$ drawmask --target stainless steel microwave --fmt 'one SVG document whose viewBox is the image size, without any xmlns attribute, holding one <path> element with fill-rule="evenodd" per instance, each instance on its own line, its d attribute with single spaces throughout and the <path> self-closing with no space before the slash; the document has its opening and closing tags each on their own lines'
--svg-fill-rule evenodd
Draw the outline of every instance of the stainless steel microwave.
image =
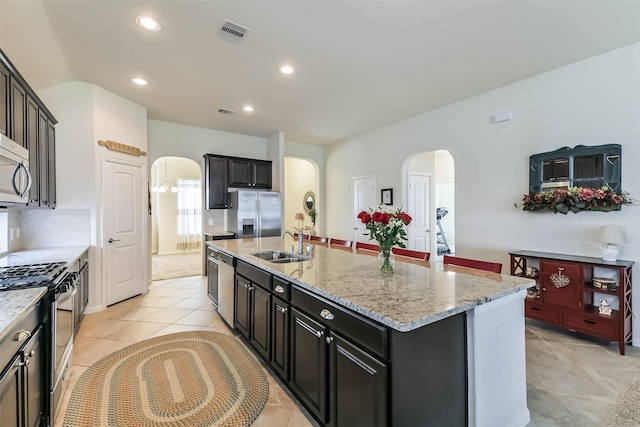
<svg viewBox="0 0 640 427">
<path fill-rule="evenodd" d="M 28 201 L 29 192 L 32 182 L 31 176 L 29 172 L 29 151 L 6 136 L 0 133 L 0 206 L 10 204 L 26 204 Z"/>
</svg>

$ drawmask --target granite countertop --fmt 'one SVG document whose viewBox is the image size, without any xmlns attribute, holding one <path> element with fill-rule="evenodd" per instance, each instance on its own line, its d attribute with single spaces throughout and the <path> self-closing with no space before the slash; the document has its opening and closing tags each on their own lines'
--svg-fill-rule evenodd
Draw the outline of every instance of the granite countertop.
<svg viewBox="0 0 640 427">
<path fill-rule="evenodd" d="M 205 236 L 216 237 L 235 236 L 235 233 L 227 231 L 207 231 L 203 233 Z"/>
<path fill-rule="evenodd" d="M 47 287 L 24 289 L 0 292 L 0 342 L 4 341 L 7 335 L 24 317 L 27 313 L 47 292 Z"/>
<path fill-rule="evenodd" d="M 440 262 L 430 262 L 428 266 L 396 262 L 394 274 L 384 275 L 380 273 L 376 256 L 361 254 L 314 245 L 313 260 L 283 264 L 272 263 L 250 255 L 256 251 L 275 250 L 288 251 L 293 242 L 291 238 L 270 237 L 258 239 L 241 239 L 208 241 L 206 244 L 284 278 L 303 288 L 399 331 L 406 332 L 468 310 L 479 305 L 523 290 L 533 285 L 534 281 L 530 279 L 498 274 L 456 266 L 446 266 Z"/>
<path fill-rule="evenodd" d="M 67 247 L 54 247 L 35 249 L 23 250 L 6 254 L 0 258 L 0 267 L 21 265 L 56 262 L 66 262 L 69 264 L 73 262 L 84 252 L 88 249 L 88 246 L 69 246 Z"/>
<path fill-rule="evenodd" d="M 0 340 L 4 339 L 6 333 L 21 320 L 25 313 L 47 293 L 47 287 L 40 287 L 38 288 L 24 289 L 0 291 Z M 56 247 L 26 250 L 10 253 L 0 257 L 0 267 L 55 262 L 65 262 L 70 265 L 87 250 L 89 246 L 70 246 L 68 247 Z"/>
</svg>

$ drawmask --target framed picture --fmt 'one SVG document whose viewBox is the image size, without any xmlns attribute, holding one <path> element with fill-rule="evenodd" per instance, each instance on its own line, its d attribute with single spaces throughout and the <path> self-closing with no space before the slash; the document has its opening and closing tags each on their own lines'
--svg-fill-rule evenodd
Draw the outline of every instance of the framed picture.
<svg viewBox="0 0 640 427">
<path fill-rule="evenodd" d="M 387 189 L 382 189 L 381 192 L 381 202 L 386 205 L 393 205 L 393 191 L 392 187 Z"/>
</svg>

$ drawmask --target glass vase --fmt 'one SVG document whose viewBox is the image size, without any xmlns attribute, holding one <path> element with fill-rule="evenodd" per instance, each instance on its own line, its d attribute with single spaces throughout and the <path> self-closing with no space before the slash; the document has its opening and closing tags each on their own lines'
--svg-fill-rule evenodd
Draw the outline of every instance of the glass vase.
<svg viewBox="0 0 640 427">
<path fill-rule="evenodd" d="M 378 254 L 378 264 L 382 273 L 393 273 L 395 265 L 395 256 L 389 247 L 389 249 L 381 248 Z"/>
</svg>

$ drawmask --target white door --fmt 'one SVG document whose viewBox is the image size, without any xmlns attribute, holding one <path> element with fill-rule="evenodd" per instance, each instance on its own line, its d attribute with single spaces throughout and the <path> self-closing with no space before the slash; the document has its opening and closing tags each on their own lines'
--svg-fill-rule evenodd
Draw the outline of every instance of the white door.
<svg viewBox="0 0 640 427">
<path fill-rule="evenodd" d="M 407 212 L 413 219 L 407 229 L 408 240 L 407 245 L 408 249 L 430 252 L 431 243 L 430 240 L 430 206 L 429 202 L 430 198 L 430 178 L 428 175 L 415 172 L 408 172 L 408 185 Z"/>
<path fill-rule="evenodd" d="M 357 216 L 361 211 L 366 210 L 370 207 L 374 208 L 378 205 L 375 200 L 375 176 L 366 176 L 364 177 L 357 177 L 353 178 L 353 224 L 354 234 L 353 241 L 369 241 L 369 230 L 367 230 L 365 226 L 357 217 Z"/>
<path fill-rule="evenodd" d="M 143 165 L 122 162 L 114 159 L 103 158 L 102 167 L 103 221 L 103 264 L 106 287 L 106 305 L 110 305 L 145 292 L 147 283 L 146 276 L 147 271 L 144 242 L 144 227 L 146 211 L 147 194 L 144 190 Z"/>
</svg>

